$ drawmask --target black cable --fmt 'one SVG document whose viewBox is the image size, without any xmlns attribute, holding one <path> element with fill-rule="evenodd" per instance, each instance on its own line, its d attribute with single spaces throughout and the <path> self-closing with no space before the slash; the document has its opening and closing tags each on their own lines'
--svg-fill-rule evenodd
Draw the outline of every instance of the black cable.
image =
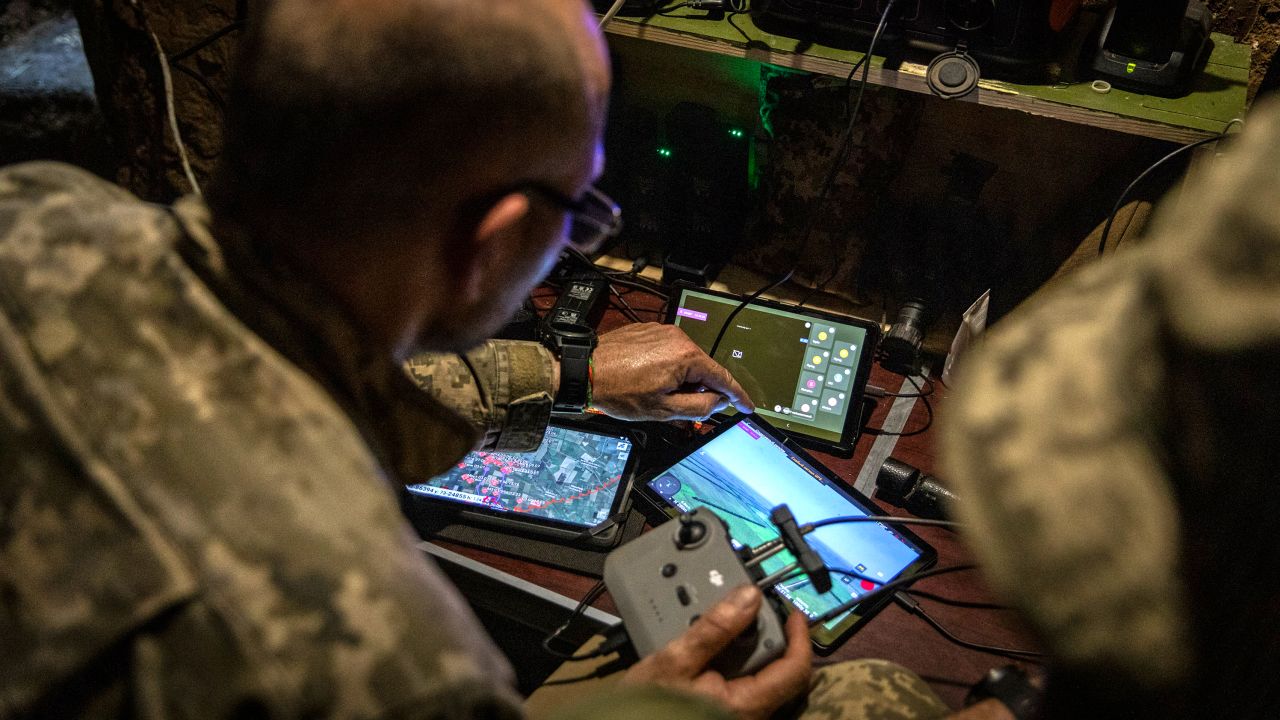
<svg viewBox="0 0 1280 720">
<path fill-rule="evenodd" d="M 894 599 L 908 612 L 918 615 L 937 632 L 949 641 L 957 645 L 968 649 L 1022 661 L 1031 662 L 1039 662 L 1034 658 L 1040 658 L 1045 655 L 1039 652 L 991 645 L 971 641 L 958 637 L 935 619 L 916 601 L 903 592 L 897 592 Z"/>
<path fill-rule="evenodd" d="M 609 278 L 609 282 L 642 291 L 655 296 L 665 301 L 670 299 L 670 295 L 641 281 L 624 279 L 615 277 Z"/>
<path fill-rule="evenodd" d="M 744 39 L 749 46 L 754 40 L 733 20 L 737 15 L 744 14 L 746 11 L 740 11 L 734 10 L 734 11 L 727 13 L 725 18 L 726 22 L 738 32 Z"/>
<path fill-rule="evenodd" d="M 803 257 L 818 218 L 846 156 L 866 87 L 870 64 L 860 61 L 863 71 L 862 81 L 854 108 L 839 142 L 837 151 L 811 208 L 796 252 L 796 263 L 782 276 L 751 294 L 739 303 L 730 313 L 722 325 L 707 354 L 714 359 L 725 333 L 741 310 L 767 292 L 790 280 Z M 871 55 L 885 27 L 896 0 L 888 0 L 863 60 Z"/>
<path fill-rule="evenodd" d="M 246 22 L 242 19 L 237 19 L 193 44 L 185 49 L 169 56 L 170 63 L 177 63 L 200 51 L 234 31 L 242 29 Z"/>
<path fill-rule="evenodd" d="M 669 296 L 640 283 L 627 280 L 615 276 L 609 273 L 622 272 L 600 267 L 578 249 L 568 245 L 565 249 L 567 254 L 601 276 L 606 282 L 611 298 L 617 301 L 618 309 L 631 321 L 637 323 L 644 322 L 630 304 L 614 286 L 616 284 L 650 293 L 666 301 Z"/>
<path fill-rule="evenodd" d="M 571 624 L 585 613 L 588 606 L 597 599 L 605 590 L 605 585 L 602 579 L 596 582 L 581 599 L 566 621 L 559 626 L 548 635 L 542 639 L 541 646 L 547 653 L 561 660 L 572 661 L 588 659 L 599 655 L 589 653 L 579 657 L 572 654 L 563 653 L 551 647 L 550 643 L 560 636 Z"/>
<path fill-rule="evenodd" d="M 612 296 L 620 305 L 619 309 L 625 316 L 633 322 L 638 323 L 643 322 L 632 307 L 610 282 L 608 288 Z M 609 280 L 606 277 L 606 282 Z"/>
<path fill-rule="evenodd" d="M 181 64 L 172 63 L 171 67 L 189 77 L 197 83 L 205 91 L 206 95 L 214 104 L 221 113 L 225 114 L 227 108 L 226 103 L 219 92 L 216 90 L 204 75 Z"/>
<path fill-rule="evenodd" d="M 811 626 L 826 622 L 847 612 L 860 604 L 901 588 L 923 579 L 936 576 L 975 569 L 976 565 L 968 564 L 936 568 L 893 580 L 882 585 L 864 595 L 854 598 L 811 619 L 809 623 Z"/>
<path fill-rule="evenodd" d="M 988 602 L 951 598 L 926 591 L 913 589 L 903 592 L 913 597 L 923 597 L 938 603 L 969 609 L 1006 611 L 1013 609 L 1009 606 Z"/>
<path fill-rule="evenodd" d="M 914 393 L 900 393 L 890 392 L 876 386 L 867 385 L 866 393 L 874 397 L 913 398 L 921 398 L 933 395 L 935 391 L 935 387 L 933 381 L 926 376 L 924 390 Z"/>
<path fill-rule="evenodd" d="M 910 375 L 905 377 L 916 388 L 919 394 L 913 396 L 919 398 L 924 405 L 927 414 L 927 418 L 922 426 L 911 431 L 895 432 L 888 432 L 880 429 L 868 428 L 863 431 L 872 436 L 886 436 L 909 437 L 919 435 L 929 430 L 934 419 L 933 409 L 928 397 L 929 393 L 924 393 L 921 385 Z"/>
<path fill-rule="evenodd" d="M 1223 133 L 1196 141 L 1180 147 L 1171 152 L 1155 162 L 1134 179 L 1125 189 L 1118 198 L 1103 228 L 1098 246 L 1098 255 L 1103 256 L 1111 228 L 1120 209 L 1132 191 L 1149 175 L 1165 163 L 1190 150 L 1225 138 L 1228 134 L 1224 131 Z"/>
<path fill-rule="evenodd" d="M 860 67 L 864 70 L 860 79 L 857 100 L 851 114 L 856 116 L 861 104 L 863 95 L 868 84 L 869 71 L 870 65 L 869 59 L 873 53 L 874 48 L 883 30 L 893 3 L 890 3 L 883 12 L 879 23 L 866 52 L 851 68 L 846 78 L 845 87 L 844 109 L 847 117 L 850 113 L 848 97 L 852 89 L 853 77 Z M 837 276 L 839 269 L 838 264 L 832 267 L 830 275 L 808 290 L 798 303 L 798 307 L 804 307 L 814 294 L 824 291 L 826 286 Z"/>
<path fill-rule="evenodd" d="M 952 528 L 962 528 L 963 524 L 955 521 L 940 519 L 905 517 L 878 515 L 869 515 L 865 516 L 839 516 L 816 521 L 802 525 L 799 530 L 804 534 L 823 527 L 836 524 L 870 522 L 887 524 L 936 526 Z"/>
</svg>

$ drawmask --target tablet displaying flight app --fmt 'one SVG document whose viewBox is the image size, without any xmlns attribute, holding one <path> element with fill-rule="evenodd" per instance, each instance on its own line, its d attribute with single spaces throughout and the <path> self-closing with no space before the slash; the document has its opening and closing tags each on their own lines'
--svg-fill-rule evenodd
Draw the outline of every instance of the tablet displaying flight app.
<svg viewBox="0 0 1280 720">
<path fill-rule="evenodd" d="M 882 515 L 872 501 L 844 485 L 814 458 L 789 446 L 786 437 L 754 416 L 739 416 L 735 422 L 725 424 L 677 463 L 648 474 L 640 483 L 648 500 L 684 513 L 701 506 L 710 509 L 725 521 L 736 546 L 756 547 L 779 537 L 769 515 L 774 507 L 785 503 L 800 524 L 841 516 Z M 858 574 L 833 574 L 833 590 L 821 594 L 803 575 L 783 580 L 775 590 L 812 619 L 903 575 L 915 573 L 932 563 L 937 554 L 922 540 L 904 528 L 872 522 L 827 525 L 808 534 L 805 539 L 829 567 Z M 883 596 L 872 608 L 861 607 L 811 628 L 811 635 L 820 647 L 835 647 L 889 598 Z M 787 552 L 765 560 L 761 567 L 765 575 L 775 572 L 794 561 Z"/>
</svg>

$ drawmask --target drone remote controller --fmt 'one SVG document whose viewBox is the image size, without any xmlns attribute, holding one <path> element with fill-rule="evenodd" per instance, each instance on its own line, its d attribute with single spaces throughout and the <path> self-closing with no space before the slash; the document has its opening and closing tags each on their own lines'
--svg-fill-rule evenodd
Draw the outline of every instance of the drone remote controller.
<svg viewBox="0 0 1280 720">
<path fill-rule="evenodd" d="M 606 557 L 603 575 L 605 584 L 615 600 L 625 628 L 638 655 L 644 657 L 655 652 L 686 631 L 690 624 L 740 585 L 759 583 L 755 566 L 749 567 L 733 548 L 725 522 L 708 508 L 699 507 L 615 550 Z M 783 625 L 784 610 L 767 591 L 754 626 L 743 633 L 713 661 L 711 666 L 729 678 L 751 674 L 781 655 L 787 643 Z"/>
</svg>

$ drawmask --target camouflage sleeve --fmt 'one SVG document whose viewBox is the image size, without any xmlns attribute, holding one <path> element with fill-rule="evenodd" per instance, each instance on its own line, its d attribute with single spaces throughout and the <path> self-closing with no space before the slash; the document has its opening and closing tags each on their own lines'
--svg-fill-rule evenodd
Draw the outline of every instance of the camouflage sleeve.
<svg viewBox="0 0 1280 720">
<path fill-rule="evenodd" d="M 491 340 L 465 353 L 422 353 L 408 360 L 405 366 L 411 380 L 437 400 L 464 417 L 483 433 L 482 447 L 489 450 L 528 451 L 536 449 L 541 442 L 550 417 L 552 402 L 553 355 L 538 343 Z"/>
<path fill-rule="evenodd" d="M 829 665 L 816 670 L 805 705 L 796 720 L 935 720 L 946 716 L 951 712 L 924 680 L 912 671 L 888 661 L 875 659 L 862 659 Z"/>
</svg>

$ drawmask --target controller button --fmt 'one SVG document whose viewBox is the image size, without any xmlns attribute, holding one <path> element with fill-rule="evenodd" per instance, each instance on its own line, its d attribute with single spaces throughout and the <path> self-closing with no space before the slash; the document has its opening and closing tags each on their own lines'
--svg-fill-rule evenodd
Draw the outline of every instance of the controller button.
<svg viewBox="0 0 1280 720">
<path fill-rule="evenodd" d="M 677 546 L 684 547 L 697 544 L 706 536 L 707 530 L 705 523 L 694 520 L 686 521 L 682 520 L 681 525 L 677 532 Z"/>
<path fill-rule="evenodd" d="M 691 605 L 692 599 L 686 587 L 682 585 L 676 587 L 676 595 L 681 605 L 686 606 Z"/>
<path fill-rule="evenodd" d="M 675 575 L 677 571 L 677 566 L 672 563 L 668 563 L 663 565 L 660 572 L 663 577 L 669 578 Z"/>
</svg>

